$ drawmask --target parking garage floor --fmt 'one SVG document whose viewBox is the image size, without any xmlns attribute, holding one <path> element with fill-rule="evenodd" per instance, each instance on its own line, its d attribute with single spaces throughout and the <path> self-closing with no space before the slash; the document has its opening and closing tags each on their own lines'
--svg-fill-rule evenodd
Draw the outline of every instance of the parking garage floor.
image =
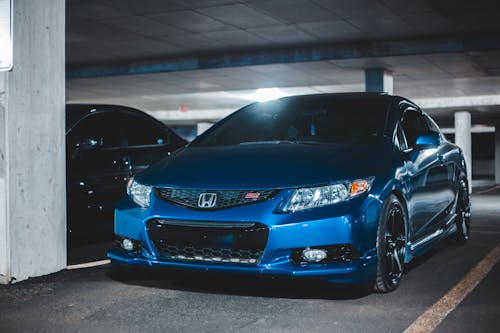
<svg viewBox="0 0 500 333">
<path fill-rule="evenodd" d="M 472 238 L 465 246 L 459 247 L 444 244 L 410 265 L 401 286 L 391 294 L 370 293 L 356 287 L 306 281 L 296 281 L 231 275 L 160 272 L 140 274 L 126 280 L 111 274 L 109 265 L 77 270 L 69 270 L 7 286 L 0 286 L 0 332 L 158 332 L 367 332 L 402 332 L 430 307 L 461 281 L 464 276 L 493 249 L 500 245 L 500 188 L 480 188 L 473 196 Z M 498 332 L 500 325 L 500 264 L 497 263 L 473 291 L 436 327 L 435 332 Z"/>
</svg>

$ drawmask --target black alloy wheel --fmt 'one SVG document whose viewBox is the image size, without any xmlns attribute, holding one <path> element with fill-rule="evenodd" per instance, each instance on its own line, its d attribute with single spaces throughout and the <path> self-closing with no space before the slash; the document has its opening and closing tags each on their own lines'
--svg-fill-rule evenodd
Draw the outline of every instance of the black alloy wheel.
<svg viewBox="0 0 500 333">
<path fill-rule="evenodd" d="M 453 242 L 458 245 L 462 245 L 465 244 L 469 237 L 470 227 L 470 200 L 468 186 L 465 180 L 461 179 L 459 187 L 460 186 L 457 199 L 456 216 L 455 220 L 456 228 L 457 229 L 452 238 Z"/>
<path fill-rule="evenodd" d="M 390 292 L 397 288 L 399 284 L 404 271 L 404 262 L 406 251 L 406 214 L 403 206 L 395 195 L 391 195 L 386 201 L 382 212 L 377 235 L 377 254 L 378 258 L 377 267 L 377 274 L 374 289 L 375 291 L 385 293 Z"/>
</svg>

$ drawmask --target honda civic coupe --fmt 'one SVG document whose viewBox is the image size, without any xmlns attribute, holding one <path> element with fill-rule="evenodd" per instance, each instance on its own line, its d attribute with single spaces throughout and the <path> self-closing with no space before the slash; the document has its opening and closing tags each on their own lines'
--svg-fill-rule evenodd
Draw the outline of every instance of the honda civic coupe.
<svg viewBox="0 0 500 333">
<path fill-rule="evenodd" d="M 115 267 L 141 266 L 324 279 L 336 283 L 357 283 L 374 286 L 375 291 L 390 292 L 399 285 L 406 264 L 446 237 L 463 244 L 468 238 L 470 210 L 466 165 L 460 148 L 446 140 L 434 121 L 416 105 L 405 98 L 373 93 L 349 93 L 294 96 L 268 102 L 250 104 L 225 118 L 185 147 L 131 179 L 128 184 L 127 196 L 122 199 L 115 209 L 115 233 L 119 238 L 118 244 L 107 253 Z"/>
</svg>

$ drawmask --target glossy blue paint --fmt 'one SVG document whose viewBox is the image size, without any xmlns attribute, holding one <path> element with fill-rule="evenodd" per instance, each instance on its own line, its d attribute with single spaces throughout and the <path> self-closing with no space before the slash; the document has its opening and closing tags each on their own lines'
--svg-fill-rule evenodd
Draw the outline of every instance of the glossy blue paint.
<svg viewBox="0 0 500 333">
<path fill-rule="evenodd" d="M 415 140 L 421 144 L 410 148 L 401 146 L 397 139 L 397 128 L 406 109 L 416 110 L 421 117 L 425 117 L 414 104 L 402 98 L 375 94 L 333 94 L 314 97 L 320 99 L 352 98 L 383 99 L 391 101 L 383 136 L 372 143 L 360 144 L 311 144 L 303 143 L 287 144 L 273 143 L 199 147 L 187 146 L 135 177 L 139 182 L 159 188 L 164 187 L 207 190 L 255 190 L 274 189 L 278 192 L 269 199 L 249 204 L 216 210 L 193 209 L 171 203 L 158 197 L 153 190 L 149 208 L 139 208 L 128 196 L 121 200 L 115 210 L 115 232 L 118 236 L 138 240 L 143 244 L 141 253 L 136 254 L 117 248 L 111 249 L 107 256 L 115 263 L 199 270 L 207 270 L 320 278 L 336 282 L 357 283 L 374 279 L 377 267 L 376 242 L 379 223 L 384 202 L 390 194 L 396 194 L 403 205 L 407 219 L 406 232 L 407 245 L 406 262 L 428 250 L 431 246 L 455 230 L 454 218 L 459 179 L 466 179 L 463 157 L 459 149 L 436 134 L 423 133 Z M 159 218 L 167 220 L 241 223 L 258 222 L 266 226 L 269 231 L 263 254 L 255 265 L 232 263 L 161 259 L 148 233 L 148 221 Z M 338 181 L 360 179 L 374 176 L 374 182 L 369 192 L 341 203 L 289 213 L 277 210 L 292 194 L 296 188 L 330 184 Z M 312 264 L 297 263 L 292 260 L 292 250 L 310 247 L 334 246 L 339 244 L 351 244 L 360 256 L 351 260 Z M 288 97 L 289 102 L 301 101 L 301 97 Z M 225 237 L 224 242 L 231 242 L 231 237 Z"/>
<path fill-rule="evenodd" d="M 213 211 L 191 210 L 171 204 L 153 197 L 153 204 L 146 210 L 139 208 L 125 197 L 116 208 L 115 233 L 120 236 L 136 239 L 143 243 L 143 251 L 138 255 L 132 255 L 116 248 L 108 252 L 108 257 L 117 263 L 189 269 L 242 272 L 309 277 L 322 276 L 328 279 L 345 279 L 348 274 L 356 283 L 370 279 L 374 268 L 375 238 L 381 206 L 381 202 L 371 196 L 366 195 L 342 204 L 291 214 L 279 214 L 273 213 L 278 205 L 288 195 L 287 191 L 282 191 L 279 195 L 270 200 L 254 204 Z M 250 268 L 244 265 L 205 263 L 171 262 L 161 260 L 157 255 L 151 240 L 147 237 L 146 221 L 152 217 L 159 218 L 181 220 L 208 221 L 238 221 L 242 223 L 256 221 L 263 223 L 270 228 L 266 250 L 259 264 Z M 363 244 L 358 249 L 362 253 L 359 259 L 341 264 L 312 264 L 307 267 L 290 263 L 290 249 L 312 246 L 322 246 L 330 244 Z"/>
<path fill-rule="evenodd" d="M 417 137 L 415 145 L 420 148 L 429 148 L 438 147 L 440 143 L 441 139 L 439 133 L 431 132 L 427 132 L 422 134 Z"/>
<path fill-rule="evenodd" d="M 355 174 L 359 177 L 382 176 L 386 177 L 390 168 L 391 147 L 386 143 L 351 146 L 347 145 L 295 145 L 291 144 L 273 145 L 246 145 L 238 147 L 230 146 L 204 147 L 188 147 L 176 153 L 174 157 L 166 159 L 155 165 L 146 173 L 139 175 L 137 179 L 144 184 L 167 187 L 210 189 L 240 189 L 244 188 L 269 189 L 326 184 L 333 181 L 351 179 Z M 350 158 L 338 158 L 348 154 Z M 369 160 L 370 167 L 366 168 Z"/>
</svg>

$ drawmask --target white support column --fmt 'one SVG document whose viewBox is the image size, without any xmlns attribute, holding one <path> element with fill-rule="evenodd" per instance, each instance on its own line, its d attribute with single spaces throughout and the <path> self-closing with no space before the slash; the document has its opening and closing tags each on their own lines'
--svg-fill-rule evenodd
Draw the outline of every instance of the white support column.
<svg viewBox="0 0 500 333">
<path fill-rule="evenodd" d="M 199 135 L 206 131 L 208 129 L 213 125 L 213 123 L 205 122 L 201 122 L 197 124 L 197 135 Z"/>
<path fill-rule="evenodd" d="M 472 188 L 472 149 L 471 126 L 471 117 L 470 112 L 464 111 L 460 112 L 455 112 L 455 142 L 462 150 L 465 158 L 468 174 L 469 191 L 471 192 Z"/>
<path fill-rule="evenodd" d="M 500 123 L 498 123 L 495 127 L 495 164 L 494 168 L 495 176 L 495 182 L 496 184 L 500 184 Z"/>
<path fill-rule="evenodd" d="M 392 73 L 382 68 L 370 68 L 365 70 L 365 88 L 366 92 L 383 92 L 387 93 L 391 95 L 393 94 L 393 77 Z"/>
<path fill-rule="evenodd" d="M 0 72 L 0 283 L 9 283 L 55 272 L 66 266 L 65 119 L 65 0 L 34 1 L 30 0 L 16 0 L 14 4 L 13 23 L 14 68 L 9 72 Z"/>
</svg>

